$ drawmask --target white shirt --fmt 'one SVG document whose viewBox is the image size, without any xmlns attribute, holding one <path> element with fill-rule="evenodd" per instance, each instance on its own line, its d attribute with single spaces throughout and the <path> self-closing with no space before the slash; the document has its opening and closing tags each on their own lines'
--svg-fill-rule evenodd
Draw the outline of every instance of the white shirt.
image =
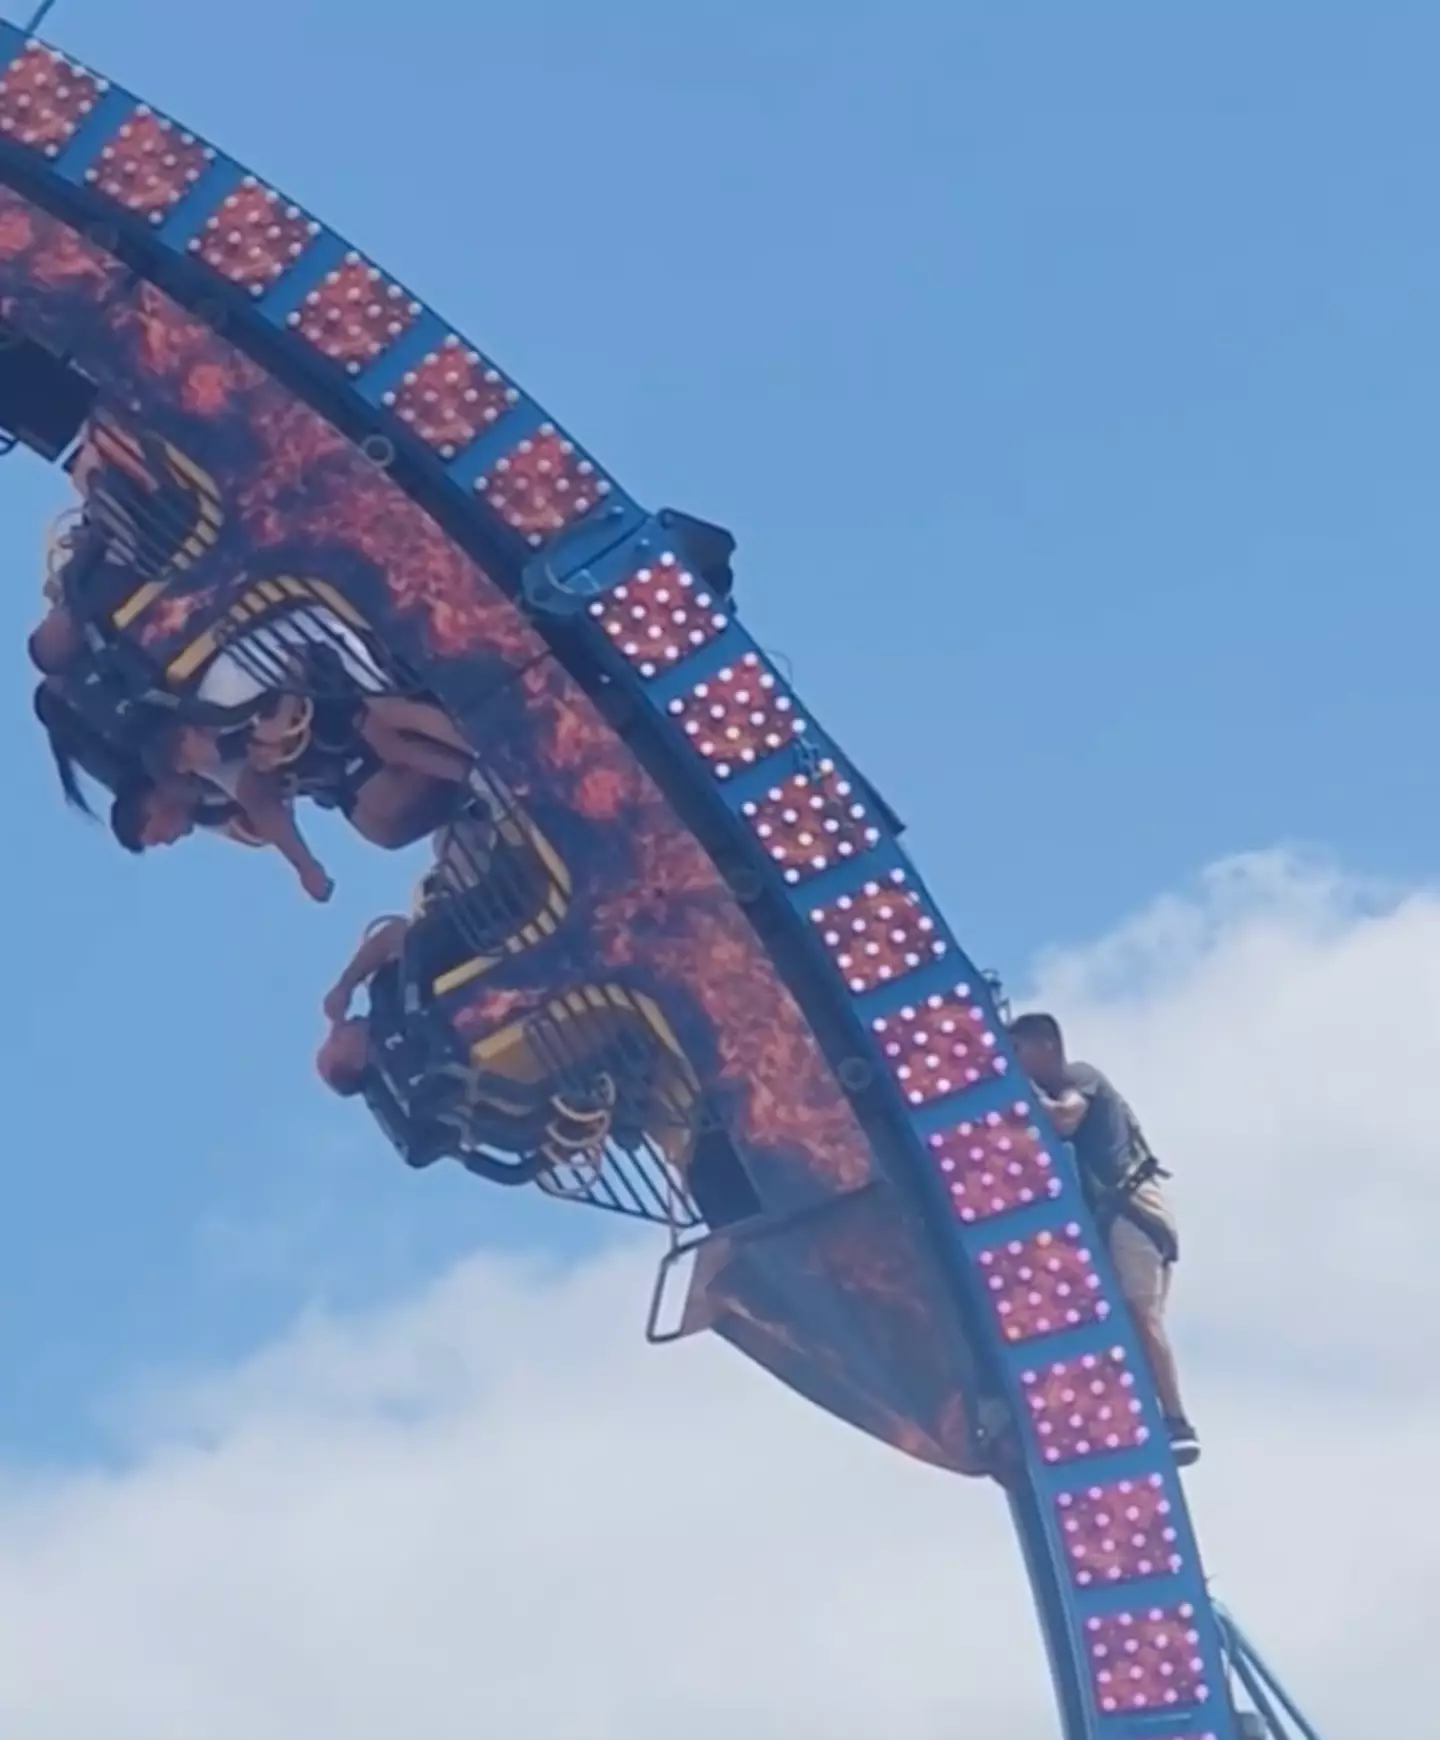
<svg viewBox="0 0 1440 1740">
<path fill-rule="evenodd" d="M 303 606 L 236 638 L 211 661 L 196 690 L 197 700 L 224 709 L 241 709 L 280 686 L 279 674 L 296 650 L 327 647 L 337 655 L 347 677 L 364 693 L 381 693 L 391 687 L 363 641 L 332 611 L 322 606 Z"/>
</svg>

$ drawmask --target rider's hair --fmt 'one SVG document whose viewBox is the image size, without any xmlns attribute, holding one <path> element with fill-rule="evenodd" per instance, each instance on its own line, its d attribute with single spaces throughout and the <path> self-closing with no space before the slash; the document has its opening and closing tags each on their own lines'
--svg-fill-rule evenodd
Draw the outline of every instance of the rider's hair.
<svg viewBox="0 0 1440 1740">
<path fill-rule="evenodd" d="M 36 717 L 44 728 L 60 782 L 67 803 L 93 819 L 94 815 L 79 779 L 82 753 L 92 746 L 83 720 L 58 692 L 47 683 L 42 683 L 35 691 L 33 704 Z"/>
<path fill-rule="evenodd" d="M 136 735 L 135 750 L 140 766 L 151 779 L 163 777 L 173 766 L 180 730 L 179 723 L 173 715 L 159 708 L 145 708 L 140 717 Z"/>
<path fill-rule="evenodd" d="M 145 851 L 143 835 L 148 801 L 156 788 L 148 779 L 132 777 L 122 784 L 116 794 L 110 813 L 110 827 L 115 840 L 128 852 L 138 855 Z"/>
<path fill-rule="evenodd" d="M 1058 1022 L 1053 1015 L 1041 1011 L 1023 1014 L 1011 1022 L 1008 1031 L 1013 1040 L 1030 1040 L 1042 1044 L 1049 1044 L 1062 1051 L 1064 1043 L 1062 1031 Z"/>
</svg>

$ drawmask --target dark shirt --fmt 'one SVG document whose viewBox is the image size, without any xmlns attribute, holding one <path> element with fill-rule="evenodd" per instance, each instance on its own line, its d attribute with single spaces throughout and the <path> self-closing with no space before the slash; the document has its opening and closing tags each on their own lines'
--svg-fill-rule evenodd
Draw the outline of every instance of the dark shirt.
<svg viewBox="0 0 1440 1740">
<path fill-rule="evenodd" d="M 100 529 L 88 524 L 81 532 L 74 554 L 60 573 L 61 595 L 77 617 L 104 630 L 111 630 L 110 619 L 141 585 L 141 578 L 132 566 L 110 553 Z"/>
<path fill-rule="evenodd" d="M 1117 1188 L 1151 1153 L 1138 1121 L 1128 1103 L 1103 1073 L 1087 1063 L 1073 1062 L 1066 1066 L 1066 1086 L 1082 1094 L 1088 1109 L 1070 1138 L 1079 1167 L 1088 1182 L 1103 1193 Z"/>
<path fill-rule="evenodd" d="M 406 970 L 400 959 L 383 963 L 367 985 L 370 1058 L 363 1091 L 368 1103 L 408 1166 L 419 1170 L 452 1153 L 458 1134 L 441 1116 L 454 1093 L 454 1083 L 433 1071 L 433 1036 L 406 1006 Z"/>
<path fill-rule="evenodd" d="M 368 1002 L 368 1020 L 372 1066 L 382 1058 L 409 1052 L 410 1024 L 406 1021 L 404 990 L 404 976 L 399 959 L 386 962 L 373 974 L 366 987 Z"/>
<path fill-rule="evenodd" d="M 420 1170 L 440 1157 L 444 1147 L 440 1131 L 417 1101 L 425 1097 L 410 1086 L 398 1092 L 392 1080 L 392 1066 L 401 1065 L 402 1081 L 408 1074 L 410 1036 L 405 1018 L 403 974 L 398 960 L 382 964 L 367 985 L 370 1058 L 362 1088 L 365 1100 L 407 1165 Z"/>
</svg>

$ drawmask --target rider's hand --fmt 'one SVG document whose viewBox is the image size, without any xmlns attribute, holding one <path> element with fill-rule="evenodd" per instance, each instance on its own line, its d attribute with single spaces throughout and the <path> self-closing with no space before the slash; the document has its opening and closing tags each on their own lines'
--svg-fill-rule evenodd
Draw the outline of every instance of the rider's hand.
<svg viewBox="0 0 1440 1740">
<path fill-rule="evenodd" d="M 351 999 L 348 990 L 343 986 L 336 985 L 326 996 L 322 1006 L 324 1014 L 332 1024 L 337 1024 L 345 1020 L 348 1014 Z"/>
<path fill-rule="evenodd" d="M 314 900 L 320 903 L 328 902 L 334 891 L 334 882 L 320 864 L 312 862 L 304 867 L 300 872 L 301 884 L 307 894 Z"/>
</svg>

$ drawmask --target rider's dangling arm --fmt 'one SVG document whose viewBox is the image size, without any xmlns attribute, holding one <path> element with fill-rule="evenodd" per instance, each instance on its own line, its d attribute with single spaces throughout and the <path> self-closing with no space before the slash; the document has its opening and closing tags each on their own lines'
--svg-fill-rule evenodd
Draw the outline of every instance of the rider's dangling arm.
<svg viewBox="0 0 1440 1740">
<path fill-rule="evenodd" d="M 343 1020 L 348 1013 L 355 992 L 385 966 L 399 957 L 410 925 L 408 920 L 400 917 L 391 917 L 376 922 L 368 928 L 353 958 L 345 968 L 324 1000 L 325 1013 L 333 1020 Z"/>
<path fill-rule="evenodd" d="M 255 834 L 280 852 L 296 871 L 306 892 L 319 901 L 327 900 L 333 890 L 333 883 L 304 840 L 294 820 L 292 809 L 278 780 L 247 765 L 242 765 L 235 783 L 234 796 Z"/>
</svg>

